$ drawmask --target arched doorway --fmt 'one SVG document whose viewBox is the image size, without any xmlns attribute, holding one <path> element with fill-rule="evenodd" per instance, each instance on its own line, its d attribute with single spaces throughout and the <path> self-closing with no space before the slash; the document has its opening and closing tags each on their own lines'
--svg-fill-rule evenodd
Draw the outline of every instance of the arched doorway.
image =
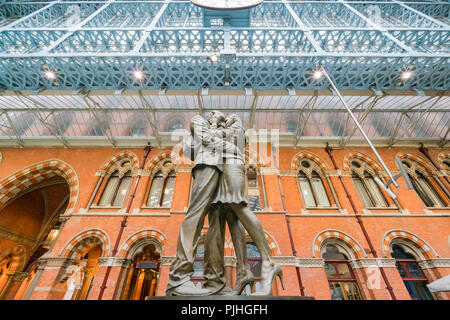
<svg viewBox="0 0 450 320">
<path fill-rule="evenodd" d="M 30 179 L 27 187 L 13 196 L 0 210 L 0 298 L 8 300 L 23 298 L 34 276 L 38 260 L 42 255 L 51 250 L 55 241 L 58 236 L 60 227 L 59 216 L 65 212 L 70 202 L 70 188 L 65 178 L 57 175 L 48 173 Z M 23 253 L 14 252 L 14 248 L 22 248 Z M 13 263 L 13 259 L 20 259 L 21 263 Z"/>
<path fill-rule="evenodd" d="M 67 284 L 67 290 L 63 299 L 64 300 L 85 300 L 88 298 L 94 278 L 97 273 L 99 264 L 98 260 L 102 255 L 102 249 L 100 244 L 94 242 L 82 249 L 75 260 L 76 264 L 69 270 L 66 282 Z"/>
<path fill-rule="evenodd" d="M 161 255 L 156 245 L 152 243 L 141 246 L 141 249 L 134 254 L 133 261 L 126 280 L 125 289 L 121 300 L 144 300 L 150 296 L 155 296 L 157 283 L 158 283 L 160 262 Z"/>
</svg>

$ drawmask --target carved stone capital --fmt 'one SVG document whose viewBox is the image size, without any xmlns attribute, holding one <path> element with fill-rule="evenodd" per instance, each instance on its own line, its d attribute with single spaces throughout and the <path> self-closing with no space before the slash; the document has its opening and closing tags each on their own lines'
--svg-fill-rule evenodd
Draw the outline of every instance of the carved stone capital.
<svg viewBox="0 0 450 320">
<path fill-rule="evenodd" d="M 12 272 L 8 272 L 7 274 L 10 278 L 12 281 L 23 282 L 29 275 L 30 277 L 30 273 L 26 272 L 20 272 L 14 271 Z"/>
<path fill-rule="evenodd" d="M 129 267 L 131 264 L 133 262 L 125 258 L 111 257 L 104 257 L 98 259 L 99 265 L 101 267 Z"/>
<path fill-rule="evenodd" d="M 235 267 L 237 264 L 236 258 L 232 256 L 225 256 L 224 259 L 224 266 L 226 267 L 228 266 Z"/>
<path fill-rule="evenodd" d="M 433 259 L 429 259 L 420 261 L 418 261 L 419 266 L 423 269 L 442 268 L 450 268 L 450 259 L 448 258 L 437 258 Z"/>
<path fill-rule="evenodd" d="M 170 266 L 173 262 L 175 260 L 175 256 L 163 256 L 161 259 L 161 265 L 166 266 Z"/>
<path fill-rule="evenodd" d="M 395 268 L 396 267 L 395 263 L 395 259 L 391 258 L 363 258 L 365 259 L 360 259 L 352 260 L 348 261 L 353 269 L 364 268 L 370 268 L 391 267 Z"/>
<path fill-rule="evenodd" d="M 69 258 L 55 257 L 47 256 L 45 255 L 38 259 L 39 263 L 39 269 L 58 269 L 62 267 L 67 267 L 74 264 L 74 259 Z"/>
</svg>

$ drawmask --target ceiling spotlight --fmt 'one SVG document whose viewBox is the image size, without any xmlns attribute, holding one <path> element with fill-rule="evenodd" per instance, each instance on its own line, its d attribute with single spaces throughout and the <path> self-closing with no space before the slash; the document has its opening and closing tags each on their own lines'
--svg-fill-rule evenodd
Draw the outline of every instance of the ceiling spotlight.
<svg viewBox="0 0 450 320">
<path fill-rule="evenodd" d="M 133 73 L 133 77 L 137 80 L 142 80 L 144 78 L 144 74 L 143 72 L 139 70 L 135 70 Z"/>
<path fill-rule="evenodd" d="M 216 54 L 212 54 L 214 55 L 209 56 L 209 60 L 213 63 L 217 62 L 218 60 L 218 56 Z"/>
<path fill-rule="evenodd" d="M 46 70 L 45 72 L 44 70 L 44 75 L 47 79 L 52 81 L 56 80 L 57 76 L 55 72 L 51 70 Z"/>
<path fill-rule="evenodd" d="M 413 71 L 409 70 L 406 70 L 401 73 L 400 78 L 402 80 L 406 80 L 410 79 L 413 75 Z"/>
<path fill-rule="evenodd" d="M 322 71 L 318 69 L 314 71 L 312 75 L 313 79 L 318 80 L 320 80 L 323 76 L 324 75 Z"/>
</svg>

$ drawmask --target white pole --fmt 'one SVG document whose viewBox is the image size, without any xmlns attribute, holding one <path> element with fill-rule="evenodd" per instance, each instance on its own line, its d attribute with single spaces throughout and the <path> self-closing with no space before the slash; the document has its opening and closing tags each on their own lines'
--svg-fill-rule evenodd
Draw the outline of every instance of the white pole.
<svg viewBox="0 0 450 320">
<path fill-rule="evenodd" d="M 382 166 L 388 175 L 394 186 L 399 187 L 398 183 L 396 181 L 379 154 L 376 149 L 371 142 L 369 138 L 358 121 L 338 90 L 334 83 L 326 71 L 323 67 L 320 68 L 330 83 L 332 87 L 337 94 L 339 98 L 344 105 L 354 122 L 355 123 L 372 150 L 373 151 L 380 162 Z"/>
</svg>

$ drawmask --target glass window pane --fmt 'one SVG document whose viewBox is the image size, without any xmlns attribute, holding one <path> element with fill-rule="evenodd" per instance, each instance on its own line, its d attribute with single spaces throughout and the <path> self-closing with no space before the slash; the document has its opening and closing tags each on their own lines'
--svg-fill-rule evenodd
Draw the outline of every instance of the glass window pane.
<svg viewBox="0 0 450 320">
<path fill-rule="evenodd" d="M 352 179 L 359 195 L 365 207 L 372 207 L 373 205 L 369 196 L 360 178 L 356 177 L 352 178 Z"/>
<path fill-rule="evenodd" d="M 324 187 L 323 182 L 321 178 L 317 177 L 318 178 L 312 178 L 311 181 L 317 197 L 317 200 L 320 206 L 330 206 L 330 202 L 329 201 L 328 196 Z"/>
<path fill-rule="evenodd" d="M 194 271 L 192 277 L 203 277 L 204 269 L 204 265 L 202 260 L 195 260 L 193 265 Z"/>
<path fill-rule="evenodd" d="M 347 300 L 361 300 L 361 295 L 360 297 L 359 291 L 357 287 L 356 283 L 352 282 L 344 282 L 340 284 L 342 289 L 345 293 L 346 298 L 347 296 Z"/>
<path fill-rule="evenodd" d="M 328 278 L 337 278 L 337 273 L 333 264 L 330 264 L 326 263 L 325 266 L 324 266 L 327 277 Z"/>
<path fill-rule="evenodd" d="M 407 276 L 407 274 L 402 265 L 398 263 L 396 263 L 396 266 L 399 273 L 402 278 L 406 278 Z"/>
<path fill-rule="evenodd" d="M 407 270 L 411 277 L 418 278 L 422 278 L 423 276 L 418 267 L 415 263 L 407 263 L 406 266 Z"/>
<path fill-rule="evenodd" d="M 260 197 L 258 196 L 249 196 L 249 207 L 251 211 L 261 211 L 260 201 Z"/>
<path fill-rule="evenodd" d="M 176 178 L 172 176 L 168 176 L 170 177 L 167 177 L 165 186 L 164 186 L 162 202 L 162 207 L 170 207 L 171 205 L 172 200 L 174 191 L 175 182 Z"/>
<path fill-rule="evenodd" d="M 119 187 L 115 198 L 113 204 L 115 206 L 121 206 L 125 197 L 127 193 L 132 180 L 132 177 L 128 176 L 124 176 L 121 180 L 120 186 Z"/>
<path fill-rule="evenodd" d="M 344 296 L 343 294 L 340 286 L 339 283 L 331 282 L 329 283 L 332 299 L 333 300 L 344 300 Z"/>
<path fill-rule="evenodd" d="M 260 258 L 261 256 L 255 244 L 253 243 L 247 243 L 246 246 L 247 252 L 247 256 L 250 258 Z"/>
<path fill-rule="evenodd" d="M 422 197 L 427 206 L 433 207 L 437 207 L 444 206 L 443 202 L 441 200 L 437 195 L 434 189 L 424 177 L 418 177 L 417 181 L 422 190 L 423 190 Z M 421 194 L 419 191 L 419 195 Z"/>
<path fill-rule="evenodd" d="M 158 174 L 157 173 L 153 179 L 147 202 L 147 206 L 151 207 L 155 207 L 159 206 L 160 196 L 162 188 L 163 183 L 163 179 L 162 175 Z"/>
<path fill-rule="evenodd" d="M 315 207 L 316 205 L 313 194 L 308 181 L 308 178 L 304 177 L 299 177 L 299 182 L 300 186 L 306 206 L 309 207 Z"/>
<path fill-rule="evenodd" d="M 339 273 L 340 277 L 345 278 L 352 278 L 352 275 L 348 266 L 346 263 L 340 263 L 337 265 L 337 269 Z"/>
<path fill-rule="evenodd" d="M 106 206 L 111 205 L 112 199 L 119 183 L 119 178 L 116 176 L 111 176 L 108 180 L 108 181 L 104 189 L 103 193 L 99 202 L 99 206 Z"/>
<path fill-rule="evenodd" d="M 383 207 L 387 206 L 386 200 L 385 199 L 377 184 L 376 183 L 373 178 L 365 178 L 364 181 L 370 192 L 375 202 L 375 206 L 378 207 Z"/>
</svg>

